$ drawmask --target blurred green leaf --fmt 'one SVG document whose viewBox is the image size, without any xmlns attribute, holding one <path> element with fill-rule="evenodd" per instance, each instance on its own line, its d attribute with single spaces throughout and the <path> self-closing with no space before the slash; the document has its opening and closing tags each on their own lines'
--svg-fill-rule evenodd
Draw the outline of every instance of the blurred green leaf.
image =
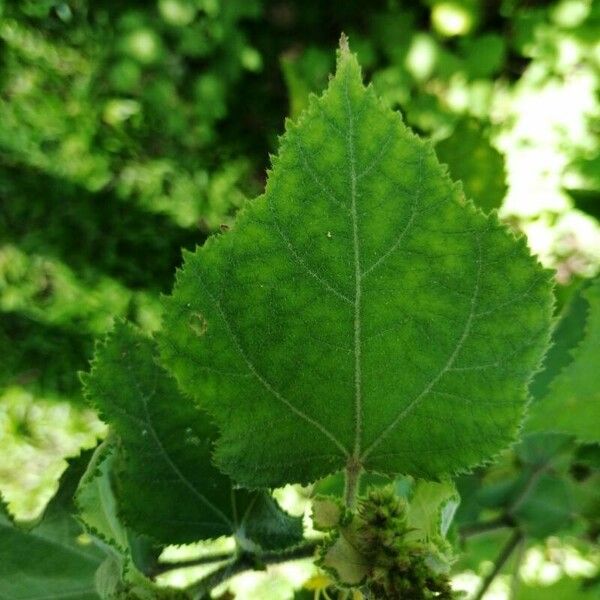
<svg viewBox="0 0 600 600">
<path fill-rule="evenodd" d="M 88 452 L 72 462 L 63 476 L 56 494 L 39 520 L 29 526 L 13 523 L 5 510 L 0 515 L 0 595 L 13 600 L 27 600 L 34 597 L 62 597 L 66 594 L 82 600 L 98 599 L 94 581 L 96 571 L 106 556 L 105 552 L 92 543 L 91 539 L 82 535 L 83 531 L 74 517 L 73 495 L 78 481 L 90 457 Z"/>
<path fill-rule="evenodd" d="M 565 360 L 558 360 L 550 365 L 559 368 L 548 388 L 547 394 L 537 399 L 531 406 L 527 425 L 528 431 L 554 431 L 572 434 L 585 442 L 600 442 L 600 380 L 596 371 L 596 367 L 600 353 L 600 279 L 597 279 L 581 292 L 581 300 L 575 297 L 571 310 L 580 313 L 576 316 L 570 317 L 568 312 L 563 316 L 570 324 L 573 318 L 581 319 L 585 302 L 587 306 L 587 315 L 584 332 L 576 347 L 572 346 L 573 340 L 568 338 L 560 341 L 561 346 L 571 347 L 570 352 L 571 361 L 564 365 Z M 557 330 L 557 334 L 571 335 L 578 328 L 572 326 L 568 329 L 560 326 Z"/>
<path fill-rule="evenodd" d="M 466 196 L 486 212 L 500 208 L 507 190 L 506 181 L 506 175 L 503 155 L 494 148 L 478 123 L 473 120 L 463 120 L 456 127 L 452 135 L 436 145 L 436 153 L 440 161 L 448 165 L 451 177 L 456 180 L 462 181 Z"/>
</svg>

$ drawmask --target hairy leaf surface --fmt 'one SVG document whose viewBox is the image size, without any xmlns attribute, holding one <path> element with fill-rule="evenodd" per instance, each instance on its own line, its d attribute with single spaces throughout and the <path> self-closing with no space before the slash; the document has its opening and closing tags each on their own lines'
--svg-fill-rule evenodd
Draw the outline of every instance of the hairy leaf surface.
<svg viewBox="0 0 600 600">
<path fill-rule="evenodd" d="M 187 253 L 172 296 L 167 299 L 164 329 L 160 337 L 161 355 L 184 389 L 214 416 L 222 434 L 216 449 L 216 463 L 243 485 L 262 486 L 307 482 L 352 464 L 385 474 L 408 473 L 426 478 L 467 468 L 487 459 L 512 440 L 522 415 L 527 382 L 547 344 L 551 308 L 550 277 L 531 258 L 523 240 L 516 240 L 492 217 L 488 218 L 466 201 L 436 159 L 432 146 L 413 135 L 394 112 L 383 107 L 372 89 L 363 87 L 359 65 L 347 48 L 341 48 L 336 73 L 322 97 L 315 99 L 296 124 L 288 123 L 263 196 L 251 203 L 239 216 L 232 231 L 212 239 L 193 254 Z"/>
</svg>

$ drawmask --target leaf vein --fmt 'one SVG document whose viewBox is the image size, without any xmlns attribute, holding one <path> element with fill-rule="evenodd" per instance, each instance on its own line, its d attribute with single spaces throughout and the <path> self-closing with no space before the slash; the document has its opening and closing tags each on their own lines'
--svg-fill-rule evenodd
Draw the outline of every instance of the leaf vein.
<svg viewBox="0 0 600 600">
<path fill-rule="evenodd" d="M 452 367 L 470 334 L 472 325 L 475 317 L 480 290 L 480 285 L 483 259 L 482 258 L 481 239 L 477 237 L 478 256 L 477 263 L 477 269 L 473 291 L 468 315 L 466 319 L 464 328 L 453 350 L 450 354 L 445 364 L 416 397 L 404 408 L 399 413 L 392 421 L 379 435 L 366 450 L 362 456 L 362 460 L 366 459 L 377 446 L 394 430 L 398 423 L 417 407 L 423 398 L 428 395 L 431 390 Z"/>
<path fill-rule="evenodd" d="M 296 263 L 302 267 L 306 272 L 320 283 L 326 289 L 342 300 L 352 305 L 353 301 L 327 281 L 316 272 L 312 270 L 305 260 L 296 249 L 288 237 L 283 230 L 278 220 L 271 202 L 269 201 L 269 207 L 273 217 L 272 223 L 276 231 L 281 238 Z"/>
<path fill-rule="evenodd" d="M 277 390 L 273 387 L 270 383 L 256 368 L 242 347 L 237 336 L 233 330 L 225 313 L 221 305 L 205 285 L 206 291 L 216 308 L 236 349 L 246 364 L 248 369 L 253 375 L 270 394 L 278 400 L 294 414 L 309 423 L 319 431 L 347 456 L 348 451 L 339 440 L 320 423 L 295 406 Z"/>
<path fill-rule="evenodd" d="M 148 402 L 156 394 L 156 387 L 149 396 L 143 393 L 138 380 L 129 364 L 128 363 L 127 367 L 142 404 L 144 412 L 144 419 L 150 433 L 160 453 L 160 455 L 179 479 L 192 493 L 196 497 L 227 525 L 233 528 L 231 520 L 217 507 L 200 492 L 196 488 L 180 470 L 164 447 L 154 427 L 151 416 L 148 409 Z"/>
</svg>

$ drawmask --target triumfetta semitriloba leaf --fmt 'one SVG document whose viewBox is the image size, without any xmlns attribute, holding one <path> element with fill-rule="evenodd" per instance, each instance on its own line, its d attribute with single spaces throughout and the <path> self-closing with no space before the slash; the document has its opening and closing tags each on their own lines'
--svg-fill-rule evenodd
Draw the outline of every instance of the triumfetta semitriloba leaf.
<svg viewBox="0 0 600 600">
<path fill-rule="evenodd" d="M 513 439 L 523 414 L 528 381 L 548 343 L 552 304 L 550 276 L 531 257 L 524 240 L 513 237 L 492 214 L 489 218 L 464 199 L 460 186 L 452 183 L 430 145 L 409 131 L 398 114 L 382 106 L 371 87 L 364 87 L 358 62 L 343 39 L 335 73 L 322 97 L 314 98 L 296 123 L 288 122 L 264 192 L 240 213 L 231 231 L 214 237 L 194 253 L 187 253 L 173 292 L 166 301 L 164 325 L 159 343 L 164 364 L 174 373 L 182 388 L 213 416 L 221 432 L 215 455 L 217 465 L 244 486 L 275 486 L 290 482 L 306 482 L 346 468 L 349 499 L 354 495 L 357 476 L 363 469 L 387 474 L 406 473 L 426 478 L 467 469 L 491 457 Z"/>
</svg>

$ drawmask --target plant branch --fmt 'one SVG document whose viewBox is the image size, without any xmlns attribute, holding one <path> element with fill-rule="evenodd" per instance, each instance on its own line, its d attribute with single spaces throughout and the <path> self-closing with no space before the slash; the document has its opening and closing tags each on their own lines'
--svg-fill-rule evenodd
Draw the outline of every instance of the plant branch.
<svg viewBox="0 0 600 600">
<path fill-rule="evenodd" d="M 160 563 L 155 566 L 152 571 L 151 576 L 155 577 L 164 573 L 178 569 L 206 565 L 233 559 L 235 555 L 232 551 L 215 554 L 207 555 L 186 560 Z"/>
<path fill-rule="evenodd" d="M 259 554 L 240 553 L 227 563 L 219 567 L 186 589 L 194 600 L 201 600 L 207 597 L 211 590 L 236 575 L 248 570 L 262 570 L 268 565 L 281 563 L 309 557 L 313 555 L 318 545 L 319 541 L 307 541 L 302 544 L 283 551 L 270 551 Z"/>
<path fill-rule="evenodd" d="M 525 550 L 525 538 L 523 537 L 520 541 L 517 548 L 515 558 L 512 576 L 511 581 L 509 599 L 514 600 L 516 599 L 521 580 L 520 577 L 520 569 L 524 554 Z"/>
<path fill-rule="evenodd" d="M 472 600 L 481 600 L 488 589 L 494 580 L 500 572 L 514 551 L 523 539 L 523 535 L 521 531 L 517 529 L 512 534 L 505 545 L 500 552 L 494 563 L 492 571 L 484 578 L 478 591 Z"/>
<path fill-rule="evenodd" d="M 464 539 L 493 530 L 514 526 L 514 522 L 507 513 L 496 518 L 486 521 L 475 522 L 467 524 L 460 528 L 460 537 Z"/>
</svg>

